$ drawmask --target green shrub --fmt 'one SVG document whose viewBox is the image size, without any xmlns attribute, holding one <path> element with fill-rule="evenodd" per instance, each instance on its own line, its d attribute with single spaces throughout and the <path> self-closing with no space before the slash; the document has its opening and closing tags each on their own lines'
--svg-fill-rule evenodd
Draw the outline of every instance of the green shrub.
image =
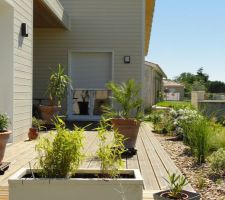
<svg viewBox="0 0 225 200">
<path fill-rule="evenodd" d="M 56 129 L 56 133 L 51 131 L 50 137 L 42 137 L 40 141 L 36 146 L 36 150 L 38 154 L 38 167 L 41 167 L 40 175 L 45 178 L 64 178 L 68 177 L 73 173 L 75 173 L 81 163 L 84 155 L 82 154 L 83 146 L 84 130 L 79 128 L 75 127 L 75 130 L 71 131 L 65 128 L 65 124 L 62 120 L 58 118 L 56 125 L 55 123 Z"/>
<path fill-rule="evenodd" d="M 198 164 L 201 164 L 205 162 L 206 155 L 208 154 L 208 147 L 210 131 L 210 122 L 206 119 L 202 117 L 196 120 L 189 126 L 187 134 L 189 144 L 194 155 L 196 156 Z"/>
<path fill-rule="evenodd" d="M 219 149 L 220 148 L 225 148 L 225 127 L 222 126 L 222 125 L 212 122 L 211 121 L 210 127 L 211 135 L 210 133 L 209 144 L 209 150 L 211 151 L 215 151 Z"/>
<path fill-rule="evenodd" d="M 172 116 L 169 111 L 165 111 L 159 110 L 161 111 L 153 111 L 150 115 L 150 120 L 153 124 L 153 128 L 155 132 L 160 133 L 167 133 L 172 131 L 173 130 L 174 130 L 173 120 Z"/>
<path fill-rule="evenodd" d="M 0 114 L 0 132 L 5 131 L 7 130 L 9 122 L 9 119 L 7 115 L 5 114 Z"/>
<path fill-rule="evenodd" d="M 109 131 L 112 127 L 106 121 L 102 121 L 101 120 L 100 125 L 96 130 L 98 131 L 98 136 L 99 142 L 98 146 L 97 155 L 101 163 L 101 171 L 104 178 L 108 178 L 109 177 L 113 178 L 117 177 L 119 173 L 119 169 L 122 167 L 124 163 L 122 159 L 122 153 L 124 153 L 124 136 L 120 134 L 116 129 L 114 132 L 114 137 L 110 139 L 111 133 L 111 131 Z"/>
<path fill-rule="evenodd" d="M 183 109 L 187 109 L 185 108 L 190 109 L 194 109 L 194 108 L 191 104 L 190 102 L 182 101 L 161 101 L 163 102 L 159 102 L 156 104 L 157 106 L 168 107 L 172 108 L 176 110 Z"/>
<path fill-rule="evenodd" d="M 153 125 L 153 129 L 156 131 L 157 124 L 158 125 L 161 121 L 163 119 L 160 119 L 164 116 L 162 116 L 162 112 L 157 111 L 153 111 L 150 115 L 149 117 L 151 118 L 149 118 Z"/>
<path fill-rule="evenodd" d="M 212 170 L 217 173 L 220 173 L 225 174 L 225 149 L 221 148 L 219 150 L 211 154 L 208 159 Z"/>
</svg>

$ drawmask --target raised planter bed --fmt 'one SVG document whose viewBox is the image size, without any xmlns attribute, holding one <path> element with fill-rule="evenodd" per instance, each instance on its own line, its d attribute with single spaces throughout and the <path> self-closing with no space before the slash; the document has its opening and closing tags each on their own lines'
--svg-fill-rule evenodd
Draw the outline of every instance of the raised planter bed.
<svg viewBox="0 0 225 200">
<path fill-rule="evenodd" d="M 31 172 L 28 168 L 23 168 L 7 180 L 9 183 L 9 200 L 60 200 L 64 199 L 68 200 L 72 200 L 76 199 L 81 200 L 120 200 L 124 199 L 131 200 L 143 200 L 143 180 L 139 171 L 140 170 L 121 170 L 120 173 L 125 174 L 128 178 L 109 179 L 107 178 L 88 178 L 88 174 L 93 174 L 90 176 L 94 176 L 100 173 L 100 170 L 88 169 L 80 169 L 75 173 L 84 178 L 57 179 L 29 178 L 22 178 L 24 177 L 28 177 Z M 129 177 L 133 175 L 133 178 Z"/>
</svg>

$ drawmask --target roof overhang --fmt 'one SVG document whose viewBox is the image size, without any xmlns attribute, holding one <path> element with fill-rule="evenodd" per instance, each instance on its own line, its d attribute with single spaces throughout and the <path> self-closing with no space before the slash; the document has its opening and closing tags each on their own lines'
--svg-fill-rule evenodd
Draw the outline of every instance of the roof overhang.
<svg viewBox="0 0 225 200">
<path fill-rule="evenodd" d="M 37 28 L 61 28 L 70 29 L 70 19 L 60 2 L 57 0 L 34 0 L 34 27 Z"/>
<path fill-rule="evenodd" d="M 153 17 L 155 5 L 155 0 L 146 0 L 146 9 L 145 13 L 146 11 L 145 22 L 145 55 L 149 54 L 148 53 L 149 46 L 150 40 L 150 38 L 152 26 Z"/>
<path fill-rule="evenodd" d="M 158 64 L 146 61 L 145 60 L 145 65 L 152 68 L 157 72 L 162 75 L 163 78 L 167 78 L 167 76 L 162 69 Z"/>
</svg>

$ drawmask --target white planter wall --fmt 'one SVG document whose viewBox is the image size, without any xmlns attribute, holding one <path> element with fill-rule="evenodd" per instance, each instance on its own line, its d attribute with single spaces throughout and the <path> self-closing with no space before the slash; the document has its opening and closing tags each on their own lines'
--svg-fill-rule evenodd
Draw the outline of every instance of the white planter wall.
<svg viewBox="0 0 225 200">
<path fill-rule="evenodd" d="M 143 180 L 140 174 L 139 170 L 123 170 L 126 172 L 130 172 L 134 171 L 135 179 L 122 179 L 118 180 L 114 179 L 110 179 L 104 180 L 99 178 L 97 179 L 82 179 L 78 178 L 74 179 L 21 179 L 22 176 L 29 172 L 29 169 L 23 168 L 14 175 L 9 179 L 9 200 L 69 200 L 109 200 L 143 200 Z M 82 169 L 77 172 L 96 173 L 96 170 Z"/>
</svg>

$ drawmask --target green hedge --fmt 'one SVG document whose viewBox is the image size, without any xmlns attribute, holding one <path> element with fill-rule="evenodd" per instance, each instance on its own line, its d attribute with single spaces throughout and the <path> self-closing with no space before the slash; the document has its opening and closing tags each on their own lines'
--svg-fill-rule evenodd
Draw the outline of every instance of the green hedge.
<svg viewBox="0 0 225 200">
<path fill-rule="evenodd" d="M 181 101 L 161 101 L 163 102 L 159 102 L 155 105 L 165 107 L 170 107 L 176 110 L 181 109 L 187 108 L 191 109 L 195 109 L 194 108 L 191 104 L 191 102 Z"/>
</svg>

